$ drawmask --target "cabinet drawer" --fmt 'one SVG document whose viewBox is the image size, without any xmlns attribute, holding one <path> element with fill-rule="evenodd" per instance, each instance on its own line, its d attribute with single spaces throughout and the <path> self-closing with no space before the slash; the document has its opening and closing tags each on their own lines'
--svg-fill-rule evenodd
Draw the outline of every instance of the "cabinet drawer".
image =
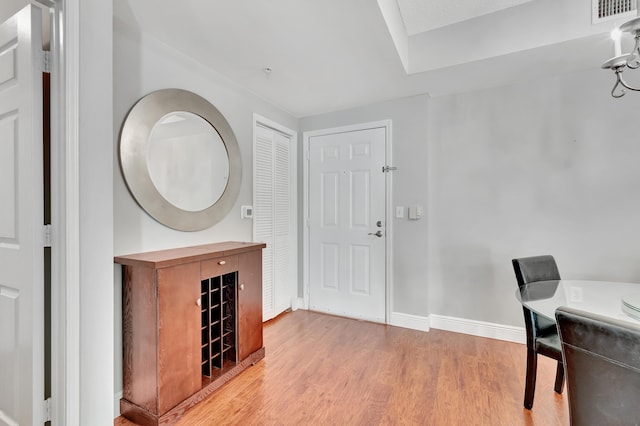
<svg viewBox="0 0 640 426">
<path fill-rule="evenodd" d="M 237 271 L 238 269 L 238 255 L 234 255 L 230 256 L 223 257 L 207 260 L 201 262 L 201 279 L 205 279 Z"/>
</svg>

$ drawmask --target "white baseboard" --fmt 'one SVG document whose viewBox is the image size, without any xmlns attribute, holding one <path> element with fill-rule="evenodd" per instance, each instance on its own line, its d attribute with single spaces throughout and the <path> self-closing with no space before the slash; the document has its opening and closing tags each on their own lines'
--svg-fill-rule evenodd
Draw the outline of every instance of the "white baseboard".
<svg viewBox="0 0 640 426">
<path fill-rule="evenodd" d="M 432 328 L 483 337 L 491 338 L 510 342 L 526 344 L 526 333 L 524 327 L 518 327 L 473 320 L 437 315 L 429 315 L 430 325 Z"/>
<path fill-rule="evenodd" d="M 421 331 L 428 332 L 431 328 L 489 338 L 522 344 L 526 344 L 526 333 L 524 327 L 518 327 L 486 322 L 461 318 L 438 315 L 431 315 L 427 317 L 396 312 L 392 312 L 389 319 L 388 324 L 394 326 Z M 304 304 L 304 298 L 293 299 L 292 310 L 298 309 L 305 309 Z"/>
<path fill-rule="evenodd" d="M 392 312 L 390 317 L 389 324 L 395 326 L 411 329 L 422 331 L 429 331 L 430 324 L 429 323 L 429 318 L 420 316 L 395 312 Z"/>
<path fill-rule="evenodd" d="M 120 399 L 121 399 L 123 395 L 123 391 L 122 390 L 118 392 L 117 392 L 114 397 L 114 418 L 119 417 L 121 413 L 120 412 Z"/>
</svg>

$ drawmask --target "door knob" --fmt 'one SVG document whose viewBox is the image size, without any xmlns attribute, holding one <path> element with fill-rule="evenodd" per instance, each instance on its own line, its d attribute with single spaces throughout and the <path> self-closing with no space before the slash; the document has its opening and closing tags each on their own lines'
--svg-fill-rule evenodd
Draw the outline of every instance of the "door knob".
<svg viewBox="0 0 640 426">
<path fill-rule="evenodd" d="M 381 230 L 376 231 L 378 232 L 372 233 L 368 233 L 368 235 L 374 235 L 378 237 L 382 237 L 383 235 Z"/>
</svg>

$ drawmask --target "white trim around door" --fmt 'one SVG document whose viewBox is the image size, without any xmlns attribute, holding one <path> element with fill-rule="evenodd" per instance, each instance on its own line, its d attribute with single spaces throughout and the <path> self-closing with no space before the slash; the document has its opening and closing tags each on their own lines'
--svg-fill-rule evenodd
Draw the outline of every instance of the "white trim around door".
<svg viewBox="0 0 640 426">
<path fill-rule="evenodd" d="M 51 51 L 51 177 L 52 222 L 52 307 L 51 330 L 52 352 L 52 385 L 51 418 L 53 425 L 79 426 L 80 418 L 80 336 L 80 301 L 79 204 L 79 58 L 80 0 L 55 0 L 53 8 Z M 43 0 L 43 4 L 50 5 L 51 1 Z"/>
<path fill-rule="evenodd" d="M 311 137 L 380 128 L 384 128 L 386 137 L 385 146 L 386 166 L 392 166 L 392 120 L 386 120 L 377 121 L 325 129 L 303 132 L 303 257 L 302 261 L 303 273 L 303 304 L 305 309 L 309 309 L 310 277 L 310 249 L 309 245 L 310 239 L 309 231 L 310 227 L 309 214 L 309 181 L 310 141 Z M 386 286 L 385 308 L 386 324 L 390 323 L 393 304 L 393 281 L 392 276 L 393 260 L 392 245 L 393 237 L 392 196 L 392 173 L 385 173 L 385 219 L 386 227 L 385 250 L 385 276 Z"/>
</svg>

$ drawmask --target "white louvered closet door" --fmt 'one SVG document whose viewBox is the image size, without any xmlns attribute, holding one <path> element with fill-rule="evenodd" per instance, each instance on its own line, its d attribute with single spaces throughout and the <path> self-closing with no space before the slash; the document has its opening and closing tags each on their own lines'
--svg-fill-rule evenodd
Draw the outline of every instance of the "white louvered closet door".
<svg viewBox="0 0 640 426">
<path fill-rule="evenodd" d="M 257 124 L 255 128 L 254 147 L 254 240 L 266 243 L 267 247 L 263 251 L 263 320 L 268 320 L 290 307 L 291 299 L 288 293 L 291 267 L 290 263 L 291 253 L 291 220 L 290 155 L 290 137 L 270 128 Z"/>
</svg>

